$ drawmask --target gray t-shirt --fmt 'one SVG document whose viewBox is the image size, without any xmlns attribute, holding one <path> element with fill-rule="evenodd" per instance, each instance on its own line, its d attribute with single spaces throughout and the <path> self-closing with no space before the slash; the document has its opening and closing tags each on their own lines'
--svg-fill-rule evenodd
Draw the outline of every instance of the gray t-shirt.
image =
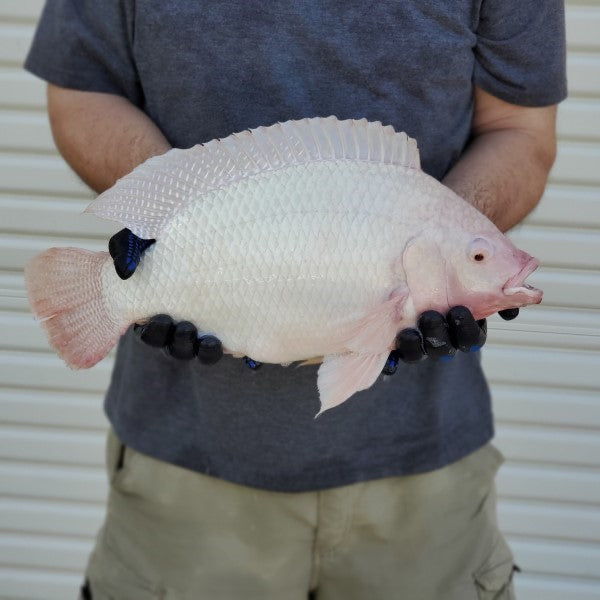
<svg viewBox="0 0 600 600">
<path fill-rule="evenodd" d="M 456 161 L 469 141 L 474 84 L 511 103 L 534 106 L 554 104 L 566 97 L 563 2 L 559 1 L 486 0 L 453 2 L 336 0 L 197 2 L 130 0 L 50 0 L 46 6 L 25 68 L 59 86 L 123 95 L 151 116 L 174 146 L 186 147 L 248 128 L 296 118 L 332 115 L 382 121 L 417 138 L 424 170 L 440 179 Z M 318 404 L 315 367 L 266 365 L 252 373 L 241 360 L 227 357 L 214 367 L 177 361 L 142 343 L 129 332 L 121 341 L 105 410 L 120 439 L 139 451 L 194 470 L 252 486 L 285 491 L 313 490 L 374 478 L 433 470 L 460 458 L 489 441 L 493 434 L 489 393 L 481 371 L 479 353 L 458 355 L 450 362 L 401 365 L 396 375 L 375 385 L 315 420 Z"/>
</svg>

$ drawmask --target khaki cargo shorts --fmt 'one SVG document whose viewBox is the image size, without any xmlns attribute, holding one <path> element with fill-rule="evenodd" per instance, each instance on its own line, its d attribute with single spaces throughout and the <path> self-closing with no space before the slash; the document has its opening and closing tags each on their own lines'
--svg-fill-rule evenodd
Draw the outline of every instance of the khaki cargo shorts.
<svg viewBox="0 0 600 600">
<path fill-rule="evenodd" d="M 104 600 L 328 600 L 514 600 L 512 585 L 513 557 L 496 525 L 494 477 L 503 457 L 489 444 L 463 459 L 440 470 L 424 474 L 381 479 L 323 491 L 289 494 L 248 488 L 164 463 L 124 447 L 111 431 L 108 442 L 108 465 L 111 484 L 107 515 L 88 566 L 82 599 Z"/>
</svg>

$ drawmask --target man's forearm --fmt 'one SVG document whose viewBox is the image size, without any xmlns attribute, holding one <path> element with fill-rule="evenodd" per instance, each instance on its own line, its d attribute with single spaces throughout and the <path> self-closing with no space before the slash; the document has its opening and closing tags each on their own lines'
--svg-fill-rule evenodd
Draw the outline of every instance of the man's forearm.
<svg viewBox="0 0 600 600">
<path fill-rule="evenodd" d="M 445 184 L 480 210 L 504 231 L 521 221 L 536 205 L 543 191 L 555 154 L 555 148 L 547 134 L 539 135 L 540 131 L 552 131 L 547 109 L 526 109 L 508 105 L 478 89 L 476 96 L 476 114 L 474 122 L 474 140 L 458 162 L 443 180 Z M 64 158 L 81 178 L 97 192 L 103 191 L 148 158 L 170 150 L 170 144 L 156 125 L 140 110 L 124 98 L 110 94 L 79 91 L 48 85 L 48 109 L 55 142 Z M 535 124 L 534 130 L 530 132 L 530 123 Z M 518 115 L 515 122 L 514 110 Z"/>
<path fill-rule="evenodd" d="M 459 161 L 444 178 L 443 183 L 472 204 L 488 217 L 504 232 L 526 217 L 537 204 L 544 190 L 548 175 L 556 156 L 556 106 L 538 107 L 527 107 L 510 104 L 476 87 L 474 93 L 473 140 Z"/>
<path fill-rule="evenodd" d="M 149 157 L 163 153 L 170 149 L 170 144 L 155 124 L 140 110 L 124 98 L 116 95 L 92 92 L 84 92 L 48 85 L 48 110 L 55 142 L 62 155 L 77 174 L 95 191 L 101 192 L 113 185 L 117 179 L 126 174 Z"/>
<path fill-rule="evenodd" d="M 535 207 L 542 195 L 553 160 L 553 152 L 540 152 L 536 139 L 531 139 L 528 134 L 520 131 L 502 130 L 483 134 L 475 139 L 452 170 L 444 178 L 443 183 L 472 204 L 494 222 L 502 231 L 506 231 L 524 219 Z"/>
</svg>

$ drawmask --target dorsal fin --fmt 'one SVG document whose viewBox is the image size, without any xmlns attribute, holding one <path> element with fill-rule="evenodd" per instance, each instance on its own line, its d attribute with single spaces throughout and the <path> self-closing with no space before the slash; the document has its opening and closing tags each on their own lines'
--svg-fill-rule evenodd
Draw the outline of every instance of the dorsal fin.
<svg viewBox="0 0 600 600">
<path fill-rule="evenodd" d="M 315 118 L 284 122 L 235 134 L 187 149 L 173 149 L 162 155 L 151 158 L 124 177 L 90 204 L 86 210 L 103 218 L 120 222 L 142 238 L 156 238 L 174 213 L 209 192 L 258 173 L 310 162 L 342 159 L 378 162 L 419 169 L 420 165 L 416 142 L 404 133 L 398 133 L 390 126 L 384 126 L 379 122 L 369 122 L 365 119 L 341 121 L 332 116 L 325 118 Z"/>
</svg>

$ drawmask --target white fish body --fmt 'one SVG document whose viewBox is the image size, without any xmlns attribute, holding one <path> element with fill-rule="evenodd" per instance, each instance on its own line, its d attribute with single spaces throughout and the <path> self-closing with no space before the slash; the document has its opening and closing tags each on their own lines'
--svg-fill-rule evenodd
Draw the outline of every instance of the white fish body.
<svg viewBox="0 0 600 600">
<path fill-rule="evenodd" d="M 129 321 L 138 321 L 158 313 L 170 313 L 174 318 L 192 320 L 204 331 L 218 335 L 227 349 L 267 362 L 287 362 L 342 352 L 338 338 L 347 336 L 345 329 L 364 318 L 369 310 L 387 300 L 391 292 L 405 284 L 403 272 L 394 269 L 394 259 L 401 254 L 408 237 L 417 224 L 413 216 L 422 213 L 417 203 L 426 199 L 416 188 L 401 204 L 393 193 L 400 179 L 418 179 L 420 172 L 408 174 L 388 165 L 334 162 L 290 167 L 209 193 L 202 201 L 190 204 L 173 218 L 161 233 L 158 243 L 146 252 L 143 261 L 126 286 L 115 274 L 111 263 L 106 266 L 104 288 L 115 303 L 115 311 L 127 314 Z M 390 339 L 380 341 L 379 351 L 384 352 L 395 335 L 392 330 Z"/>
<path fill-rule="evenodd" d="M 76 320 L 78 333 L 39 294 L 42 280 L 48 298 L 49 280 L 65 282 L 64 269 L 71 269 L 73 261 L 58 257 L 30 267 L 28 277 L 34 312 L 44 318 L 52 342 L 71 366 L 90 366 L 105 355 L 126 327 L 158 313 L 171 314 L 175 320 L 191 320 L 200 331 L 218 336 L 227 352 L 249 356 L 261 362 L 284 363 L 324 356 L 318 382 L 323 410 L 341 403 L 356 391 L 371 386 L 383 368 L 398 330 L 414 324 L 419 311 L 429 308 L 448 310 L 447 273 L 439 273 L 440 244 L 450 231 L 473 232 L 490 237 L 502 235 L 484 216 L 421 170 L 415 142 L 381 124 L 328 118 L 285 123 L 244 133 L 187 150 L 175 150 L 147 161 L 94 201 L 87 210 L 122 223 L 139 236 L 158 240 L 144 254 L 140 265 L 128 282 L 119 279 L 107 254 L 81 254 L 86 271 L 96 283 L 93 303 Z M 77 342 L 84 332 L 89 341 L 86 348 Z M 82 324 L 86 314 L 98 327 Z"/>
</svg>

